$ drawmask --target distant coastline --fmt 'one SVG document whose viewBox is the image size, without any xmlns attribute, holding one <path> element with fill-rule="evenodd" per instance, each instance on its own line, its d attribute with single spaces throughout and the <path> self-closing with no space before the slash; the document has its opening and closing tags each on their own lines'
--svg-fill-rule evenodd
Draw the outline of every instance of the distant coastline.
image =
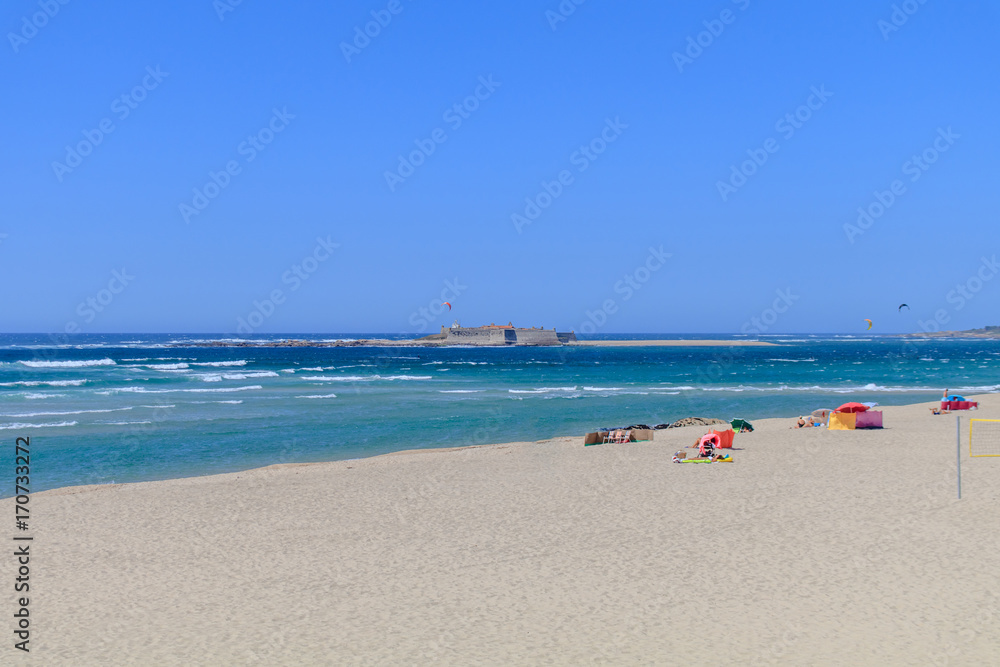
<svg viewBox="0 0 1000 667">
<path fill-rule="evenodd" d="M 1000 339 L 1000 326 L 986 326 L 981 328 L 959 331 L 949 331 L 927 332 L 907 334 L 901 336 L 905 338 L 959 338 L 982 339 Z"/>
<path fill-rule="evenodd" d="M 432 348 L 468 346 L 468 343 L 439 340 L 429 340 L 425 339 L 404 340 L 376 339 L 363 339 L 324 341 L 293 339 L 260 342 L 220 340 L 192 343 L 173 343 L 169 347 L 267 348 L 313 348 L 336 347 L 427 347 Z M 779 346 L 775 343 L 760 341 L 743 341 L 703 339 L 693 340 L 654 340 L 632 339 L 630 340 L 593 340 L 538 344 L 532 343 L 500 343 L 492 345 L 481 344 L 476 347 L 536 347 L 540 346 L 561 347 L 729 347 Z"/>
</svg>

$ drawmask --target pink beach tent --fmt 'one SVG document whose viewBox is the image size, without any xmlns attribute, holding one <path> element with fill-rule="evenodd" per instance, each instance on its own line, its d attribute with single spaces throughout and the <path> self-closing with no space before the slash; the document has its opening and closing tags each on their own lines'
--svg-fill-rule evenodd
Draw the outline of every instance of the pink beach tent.
<svg viewBox="0 0 1000 667">
<path fill-rule="evenodd" d="M 872 428 L 882 428 L 883 426 L 882 418 L 883 414 L 881 411 L 869 410 L 864 412 L 860 412 L 855 415 L 855 429 Z"/>
<path fill-rule="evenodd" d="M 721 439 L 718 433 L 713 431 L 707 434 L 700 439 L 698 445 L 699 457 L 711 456 L 713 449 L 719 447 L 721 443 Z"/>
</svg>

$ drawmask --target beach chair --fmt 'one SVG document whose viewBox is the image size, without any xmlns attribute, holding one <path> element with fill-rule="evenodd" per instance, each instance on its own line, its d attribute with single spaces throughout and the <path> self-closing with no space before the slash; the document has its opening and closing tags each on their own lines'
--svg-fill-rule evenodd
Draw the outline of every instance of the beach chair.
<svg viewBox="0 0 1000 667">
<path fill-rule="evenodd" d="M 617 444 L 629 442 L 631 438 L 631 431 L 626 429 L 615 429 L 617 430 L 608 431 L 605 435 L 604 444 Z"/>
</svg>

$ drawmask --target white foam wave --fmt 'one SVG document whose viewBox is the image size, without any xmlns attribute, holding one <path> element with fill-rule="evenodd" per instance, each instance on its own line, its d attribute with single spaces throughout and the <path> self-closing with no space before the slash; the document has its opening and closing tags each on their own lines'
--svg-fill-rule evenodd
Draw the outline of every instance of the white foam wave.
<svg viewBox="0 0 1000 667">
<path fill-rule="evenodd" d="M 101 395 L 110 395 L 116 393 L 130 393 L 153 394 L 175 393 L 179 392 L 190 393 L 227 393 L 251 390 L 262 389 L 262 385 L 247 385 L 249 386 L 218 388 L 176 389 L 163 389 L 157 390 L 134 386 L 116 388 L 95 392 Z"/>
<path fill-rule="evenodd" d="M 59 416 L 104 413 L 133 410 L 133 407 L 109 409 L 97 409 L 69 411 L 50 411 L 26 413 L 8 414 L 0 415 L 0 417 L 15 418 L 28 418 L 42 416 Z"/>
<path fill-rule="evenodd" d="M 109 358 L 105 358 L 98 360 L 51 361 L 19 361 L 20 364 L 33 368 L 69 368 L 116 365 L 116 362 Z"/>
<path fill-rule="evenodd" d="M 216 382 L 224 380 L 244 380 L 250 378 L 275 377 L 279 377 L 278 373 L 270 371 L 261 371 L 257 372 L 237 373 L 206 374 L 201 376 L 203 381 L 208 382 Z"/>
<path fill-rule="evenodd" d="M 52 398 L 65 397 L 65 394 L 45 394 L 28 392 L 24 394 L 25 399 L 31 400 L 35 400 Z"/>
<path fill-rule="evenodd" d="M 543 387 L 530 390 L 521 390 L 509 389 L 507 393 L 516 394 L 540 394 L 560 391 L 567 392 L 577 391 L 577 386 L 571 387 Z"/>
<path fill-rule="evenodd" d="M 377 375 L 369 376 L 328 376 L 322 375 L 320 376 L 304 376 L 301 380 L 312 381 L 328 381 L 355 382 L 385 380 L 431 380 L 433 376 L 392 375 L 386 376 Z"/>
<path fill-rule="evenodd" d="M 230 361 L 199 362 L 195 362 L 191 365 L 201 366 L 220 367 L 245 366 L 248 360 L 232 360 Z"/>
<path fill-rule="evenodd" d="M 64 422 L 41 424 L 20 423 L 0 424 L 0 430 L 12 430 L 30 428 L 52 428 L 70 426 L 75 426 L 78 422 L 74 421 L 64 421 Z"/>
<path fill-rule="evenodd" d="M 304 395 L 296 396 L 296 398 L 313 399 L 317 399 L 336 398 L 336 394 L 328 394 L 324 395 Z"/>
<path fill-rule="evenodd" d="M 24 386 L 28 387 L 45 386 L 65 387 L 72 386 L 80 386 L 86 383 L 88 380 L 81 379 L 79 380 L 61 380 L 39 381 L 21 381 L 0 383 L 0 386 Z"/>
</svg>

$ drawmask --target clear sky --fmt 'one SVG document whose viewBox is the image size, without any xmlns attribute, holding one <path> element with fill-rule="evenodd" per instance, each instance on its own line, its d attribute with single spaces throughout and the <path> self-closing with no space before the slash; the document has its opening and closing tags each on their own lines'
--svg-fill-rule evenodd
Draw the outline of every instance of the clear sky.
<svg viewBox="0 0 1000 667">
<path fill-rule="evenodd" d="M 998 159 L 1000 96 L 997 85 L 999 8 L 986 0 L 847 1 L 834 3 L 721 0 L 684 2 L 356 0 L 284 3 L 189 0 L 165 3 L 10 0 L 0 9 L 4 145 L 0 155 L 0 256 L 2 332 L 166 332 L 237 332 L 241 318 L 255 332 L 428 332 L 455 319 L 468 326 L 492 322 L 602 332 L 860 332 L 871 317 L 878 332 L 920 331 L 937 318 L 947 330 L 1000 323 Z"/>
</svg>

